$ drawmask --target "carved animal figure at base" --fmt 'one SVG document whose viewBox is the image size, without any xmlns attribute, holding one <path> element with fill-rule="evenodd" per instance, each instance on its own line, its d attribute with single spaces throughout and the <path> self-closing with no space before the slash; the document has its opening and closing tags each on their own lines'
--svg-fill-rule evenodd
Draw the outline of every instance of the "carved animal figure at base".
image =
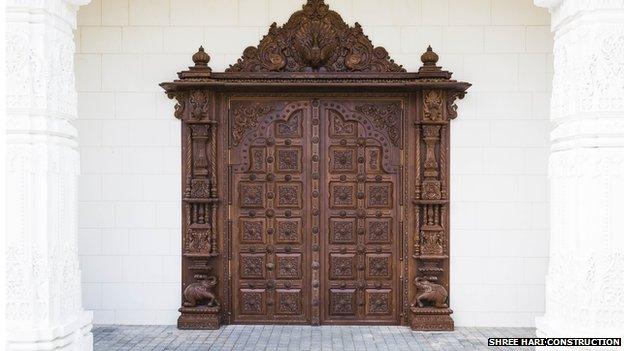
<svg viewBox="0 0 624 351">
<path fill-rule="evenodd" d="M 438 308 L 447 308 L 448 306 L 446 303 L 448 295 L 447 290 L 441 285 L 433 283 L 421 277 L 416 277 L 415 283 L 418 289 L 423 292 L 417 296 L 416 300 L 418 307 L 432 306 Z"/>
<path fill-rule="evenodd" d="M 217 306 L 218 304 L 215 293 L 213 291 L 213 287 L 217 284 L 217 280 L 215 276 L 211 276 L 200 282 L 189 284 L 185 289 L 183 294 L 185 301 L 183 304 L 186 307 L 195 307 L 199 305 L 205 305 L 211 307 Z"/>
</svg>

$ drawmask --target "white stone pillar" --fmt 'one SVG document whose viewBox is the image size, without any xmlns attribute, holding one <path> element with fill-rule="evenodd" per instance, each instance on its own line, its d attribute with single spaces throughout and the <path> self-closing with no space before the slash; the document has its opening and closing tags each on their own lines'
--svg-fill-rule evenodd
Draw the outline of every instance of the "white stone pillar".
<svg viewBox="0 0 624 351">
<path fill-rule="evenodd" d="M 91 314 L 81 308 L 81 288 L 77 249 L 77 179 L 79 172 L 79 158 L 76 139 L 77 133 L 71 122 L 76 116 L 76 96 L 73 64 L 75 48 L 73 37 L 78 6 L 88 3 L 88 0 L 9 0 L 6 4 L 7 30 L 6 68 L 7 108 L 6 131 L 7 152 L 6 171 L 6 258 L 7 280 L 6 319 L 8 345 L 0 349 L 17 350 L 92 350 Z"/>
<path fill-rule="evenodd" d="M 546 314 L 535 321 L 540 336 L 586 337 L 624 337 L 624 2 L 620 0 L 535 0 L 536 5 L 550 8 L 554 34 L 554 73 L 551 105 L 552 141 L 549 173 L 551 181 L 551 219 L 550 262 L 546 283 Z"/>
</svg>

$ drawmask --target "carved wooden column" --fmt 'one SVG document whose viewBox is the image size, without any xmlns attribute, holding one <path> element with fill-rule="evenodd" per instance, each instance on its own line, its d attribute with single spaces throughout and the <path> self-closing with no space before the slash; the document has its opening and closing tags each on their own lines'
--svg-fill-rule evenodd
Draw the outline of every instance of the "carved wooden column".
<svg viewBox="0 0 624 351">
<path fill-rule="evenodd" d="M 88 1 L 69 0 L 25 1 L 9 0 L 6 8 L 7 22 L 7 114 L 6 199 L 6 245 L 6 306 L 7 345 L 1 345 L 0 349 L 17 350 L 92 350 L 92 336 L 91 332 L 92 313 L 84 311 L 81 305 L 81 288 L 77 244 L 77 182 L 80 169 L 76 128 L 71 123 L 76 117 L 76 97 L 73 62 L 75 49 L 73 37 L 78 6 L 85 5 Z"/>
<path fill-rule="evenodd" d="M 181 313 L 178 322 L 179 329 L 218 329 L 220 325 L 220 305 L 216 286 L 223 283 L 216 268 L 219 266 L 219 249 L 217 233 L 217 211 L 219 204 L 219 195 L 217 189 L 217 140 L 218 123 L 214 109 L 214 93 L 204 90 L 195 90 L 191 89 L 169 94 L 169 98 L 176 98 L 175 116 L 182 120 L 182 167 L 183 183 L 182 216 L 183 220 L 182 257 L 183 262 L 182 283 L 183 291 Z M 211 71 L 207 64 L 210 58 L 201 46 L 199 51 L 193 55 L 194 66 L 179 77 L 189 79 L 210 77 Z"/>
<path fill-rule="evenodd" d="M 411 308 L 412 314 L 412 330 L 453 330 L 454 324 L 450 315 L 452 311 L 449 307 L 449 163 L 450 120 L 457 116 L 455 98 L 463 98 L 465 87 L 461 89 L 443 84 L 450 82 L 451 73 L 436 66 L 439 57 L 429 48 L 421 57 L 423 64 L 418 73 L 419 80 L 431 83 L 431 86 L 423 90 L 418 96 L 416 128 L 418 142 L 416 156 L 416 182 L 414 195 L 415 217 L 413 258 L 415 262 L 414 283 L 416 287 L 416 294 Z"/>
<path fill-rule="evenodd" d="M 540 336 L 609 337 L 622 336 L 624 328 L 624 222 L 622 215 L 624 211 L 624 4 L 620 1 L 601 1 L 535 0 L 536 5 L 550 8 L 553 30 L 555 34 L 553 91 L 551 100 L 552 140 L 549 174 L 551 181 L 551 226 L 549 270 L 546 279 L 545 315 L 535 321 Z"/>
</svg>

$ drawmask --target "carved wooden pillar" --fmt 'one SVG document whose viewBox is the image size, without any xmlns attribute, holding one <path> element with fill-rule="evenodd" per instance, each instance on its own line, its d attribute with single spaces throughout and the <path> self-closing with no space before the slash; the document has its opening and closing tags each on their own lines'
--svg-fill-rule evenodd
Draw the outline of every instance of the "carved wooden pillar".
<svg viewBox="0 0 624 351">
<path fill-rule="evenodd" d="M 219 195 L 217 189 L 217 143 L 218 123 L 214 110 L 214 94 L 210 91 L 189 89 L 183 91 L 170 93 L 168 97 L 177 99 L 174 115 L 182 121 L 182 172 L 183 176 L 182 203 L 182 258 L 183 262 L 182 283 L 183 294 L 178 325 L 179 329 L 218 329 L 220 325 L 220 300 L 217 296 L 218 285 L 223 283 L 218 271 L 219 263 L 219 248 L 218 227 L 216 218 L 219 204 Z M 195 66 L 189 67 L 189 71 L 183 74 L 185 78 L 209 78 L 212 70 L 207 65 L 210 59 L 201 46 L 199 50 L 193 57 Z"/>
<path fill-rule="evenodd" d="M 76 116 L 76 95 L 73 63 L 75 49 L 73 35 L 78 7 L 89 2 L 82 0 L 20 1 L 11 0 L 6 3 L 7 29 L 7 67 L 6 172 L 6 222 L 2 237 L 6 244 L 6 311 L 7 343 L 0 346 L 1 350 L 91 350 L 93 346 L 91 329 L 92 313 L 83 310 L 81 303 L 81 289 L 77 237 L 79 156 L 76 130 L 72 123 Z"/>
<path fill-rule="evenodd" d="M 436 66 L 438 57 L 429 46 L 422 58 L 423 64 L 418 73 L 420 81 L 431 82 L 431 86 L 425 89 L 418 95 L 416 129 L 418 143 L 416 157 L 416 180 L 414 197 L 415 217 L 413 258 L 416 264 L 414 283 L 416 287 L 416 294 L 411 308 L 412 314 L 412 330 L 453 330 L 454 324 L 450 315 L 452 311 L 449 307 L 449 150 L 450 133 L 449 121 L 457 116 L 455 98 L 463 98 L 465 91 L 447 87 L 444 83 L 450 81 L 451 73 Z"/>
<path fill-rule="evenodd" d="M 551 337 L 606 337 L 621 336 L 624 328 L 624 222 L 622 215 L 624 211 L 624 3 L 617 1 L 534 0 L 536 4 L 550 9 L 554 42 L 554 72 L 551 104 L 552 140 L 549 170 L 551 195 L 550 261 L 546 278 L 545 315 L 536 319 L 537 335 Z"/>
</svg>

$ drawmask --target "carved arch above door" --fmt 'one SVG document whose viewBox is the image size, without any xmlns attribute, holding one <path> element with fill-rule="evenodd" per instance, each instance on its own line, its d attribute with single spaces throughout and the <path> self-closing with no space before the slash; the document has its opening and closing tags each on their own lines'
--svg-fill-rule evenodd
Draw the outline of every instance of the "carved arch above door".
<svg viewBox="0 0 624 351">
<path fill-rule="evenodd" d="M 325 304 L 330 316 L 326 321 L 343 323 L 342 315 L 373 316 L 366 320 L 352 319 L 356 322 L 400 323 L 419 330 L 452 330 L 449 288 L 450 121 L 457 116 L 456 99 L 463 97 L 470 84 L 451 80 L 451 73 L 437 66 L 438 56 L 429 46 L 421 58 L 423 64 L 417 72 L 407 72 L 390 58 L 385 48 L 374 46 L 357 23 L 351 28 L 321 0 L 310 0 L 282 26 L 273 25 L 257 46 L 245 49 L 241 58 L 224 72 L 213 72 L 208 65 L 210 58 L 202 47 L 193 57 L 194 66 L 178 74 L 178 80 L 161 84 L 170 98 L 177 99 L 174 116 L 182 121 L 182 287 L 179 329 L 207 329 L 234 322 L 267 322 L 267 316 L 281 316 L 281 322 L 320 323 L 319 306 Z M 330 273 L 326 283 L 319 282 L 332 265 L 350 274 L 349 279 Z M 326 228 L 333 236 L 329 243 L 314 242 Z M 328 213 L 326 224 L 315 225 L 313 217 Z M 319 290 L 325 285 L 337 293 L 325 298 Z M 236 205 L 242 209 L 242 222 L 231 216 Z M 242 311 L 247 318 L 237 319 L 235 314 Z M 283 167 L 277 167 L 277 159 L 282 157 Z M 245 298 L 232 298 L 241 291 Z M 318 210 L 326 204 L 330 210 Z"/>
</svg>

